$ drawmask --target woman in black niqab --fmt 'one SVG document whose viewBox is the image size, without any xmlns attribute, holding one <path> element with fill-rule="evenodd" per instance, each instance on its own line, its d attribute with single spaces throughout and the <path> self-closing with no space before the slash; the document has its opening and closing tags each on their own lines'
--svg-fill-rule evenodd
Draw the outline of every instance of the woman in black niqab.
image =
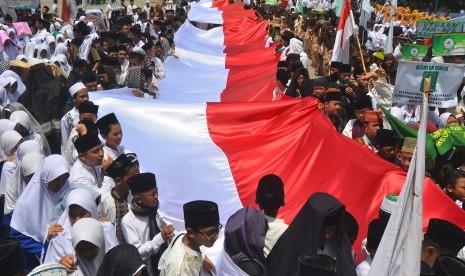
<svg viewBox="0 0 465 276">
<path fill-rule="evenodd" d="M 108 251 L 103 260 L 102 264 L 101 264 L 97 273 L 97 276 L 111 276 L 134 275 L 138 273 L 142 272 L 141 276 L 147 276 L 149 275 L 146 270 L 145 264 L 138 250 L 135 246 L 128 244 L 122 244 L 115 247 Z"/>
<path fill-rule="evenodd" d="M 304 205 L 290 225 L 277 242 L 270 253 L 267 258 L 267 267 L 268 275 L 297 275 L 298 261 L 299 256 L 304 255 L 321 254 L 320 236 L 324 227 L 328 225 L 328 221 L 335 221 L 335 234 L 328 243 L 332 243 L 334 256 L 337 262 L 337 275 L 344 276 L 356 276 L 355 267 L 352 255 L 350 242 L 344 230 L 344 216 L 345 206 L 334 197 L 326 193 L 314 193 Z"/>
</svg>

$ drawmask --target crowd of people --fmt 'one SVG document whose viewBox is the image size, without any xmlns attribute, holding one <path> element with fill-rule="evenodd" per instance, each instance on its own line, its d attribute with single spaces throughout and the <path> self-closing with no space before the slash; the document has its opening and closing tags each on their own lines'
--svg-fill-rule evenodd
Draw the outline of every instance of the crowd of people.
<svg viewBox="0 0 465 276">
<path fill-rule="evenodd" d="M 146 4 L 138 8 L 132 0 L 129 4 L 112 2 L 103 10 L 79 8 L 74 19 L 67 22 L 60 18 L 56 1 L 51 9 L 45 6 L 37 10 L 16 10 L 15 18 L 0 9 L 0 103 L 2 111 L 0 122 L 1 171 L 0 184 L 1 203 L 0 275 L 11 275 L 209 275 L 367 275 L 392 212 L 396 207 L 398 195 L 386 195 L 379 209 L 379 217 L 369 223 L 367 239 L 361 244 L 365 260 L 356 266 L 353 246 L 359 231 L 358 223 L 338 199 L 327 193 L 314 193 L 289 225 L 277 216 L 285 202 L 284 183 L 278 175 L 264 175 L 257 184 L 256 207 L 244 207 L 232 215 L 224 226 L 220 222 L 218 203 L 196 199 L 183 205 L 185 231 L 178 231 L 158 206 L 158 190 L 155 173 L 141 172 L 137 154 L 122 145 L 124 127 L 113 112 L 98 118 L 99 106 L 89 100 L 89 93 L 123 87 L 131 87 L 133 96 L 153 100 L 159 96 L 159 83 L 168 73 L 163 65 L 166 60 L 179 57 L 173 40 L 176 32 L 187 19 L 190 2 Z M 334 44 L 334 31 L 338 20 L 331 2 L 326 0 L 308 0 L 301 3 L 280 1 L 276 6 L 266 5 L 264 1 L 247 1 L 243 8 L 255 10 L 258 17 L 268 21 L 269 36 L 263 39 L 264 47 L 274 47 L 277 64 L 276 86 L 269 99 L 275 101 L 309 97 L 317 99 L 319 109 L 340 134 L 360 142 L 383 159 L 408 172 L 416 144 L 416 137 L 402 137 L 385 118 L 390 115 L 413 129 L 418 129 L 420 120 L 428 119 L 428 133 L 453 125 L 464 126 L 465 90 L 462 84 L 457 92 L 457 106 L 448 109 L 430 108 L 427 114 L 421 114 L 419 106 L 393 104 L 392 97 L 403 42 L 416 32 L 412 22 L 397 20 L 401 31 L 396 36 L 393 53 L 386 53 L 385 9 L 375 6 L 362 48 L 352 48 L 349 64 L 324 61 L 324 56 L 332 51 L 326 46 Z M 421 275 L 465 275 L 465 231 L 448 221 L 433 217 L 429 222 L 421 248 Z M 426 176 L 435 181 L 459 208 L 465 209 L 465 182 L 464 149 L 458 146 L 429 161 Z M 214 262 L 201 252 L 201 247 L 212 247 L 220 234 L 224 232 L 224 244 L 221 256 Z M 423 60 L 463 64 L 464 56 L 436 57 L 429 55 Z M 192 23 L 206 31 L 217 25 Z M 30 30 L 19 28 L 18 22 L 25 22 Z M 317 77 L 311 78 L 310 67 L 314 67 Z"/>
</svg>

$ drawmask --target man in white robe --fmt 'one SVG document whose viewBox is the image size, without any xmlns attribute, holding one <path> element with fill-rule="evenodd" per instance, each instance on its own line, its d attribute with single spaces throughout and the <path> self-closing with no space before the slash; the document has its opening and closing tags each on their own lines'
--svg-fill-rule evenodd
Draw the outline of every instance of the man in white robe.
<svg viewBox="0 0 465 276">
<path fill-rule="evenodd" d="M 101 167 L 103 159 L 103 146 L 96 133 L 88 133 L 77 138 L 74 144 L 79 154 L 78 157 L 71 170 L 70 177 L 70 181 L 72 185 L 78 183 L 84 185 L 101 194 L 110 191 L 112 187 L 108 177 L 105 182 Z"/>
<path fill-rule="evenodd" d="M 64 147 L 67 142 L 72 129 L 75 127 L 79 120 L 79 115 L 78 106 L 82 103 L 88 101 L 89 99 L 88 91 L 85 85 L 81 82 L 77 82 L 77 83 L 73 85 L 69 88 L 69 92 L 72 98 L 74 107 L 69 111 L 62 117 L 60 122 L 61 128 L 61 135 L 62 139 L 61 146 L 61 151 L 64 152 Z"/>
<path fill-rule="evenodd" d="M 217 239 L 222 226 L 219 221 L 218 205 L 215 202 L 198 200 L 187 203 L 183 205 L 185 226 L 187 233 L 176 237 L 162 256 L 159 263 L 160 275 L 165 276 L 198 275 L 211 275 L 210 271 L 215 270 L 214 266 L 200 250 L 200 246 L 212 247 Z"/>
<path fill-rule="evenodd" d="M 163 213 L 158 210 L 158 189 L 156 183 L 155 175 L 151 173 L 140 173 L 133 176 L 128 179 L 127 184 L 133 196 L 131 204 L 131 210 L 122 218 L 121 227 L 126 243 L 134 245 L 139 251 L 146 265 L 149 275 L 156 275 L 152 272 L 157 269 L 159 259 L 163 251 L 168 245 L 169 240 L 175 235 L 174 231 L 174 227 L 165 217 Z"/>
</svg>

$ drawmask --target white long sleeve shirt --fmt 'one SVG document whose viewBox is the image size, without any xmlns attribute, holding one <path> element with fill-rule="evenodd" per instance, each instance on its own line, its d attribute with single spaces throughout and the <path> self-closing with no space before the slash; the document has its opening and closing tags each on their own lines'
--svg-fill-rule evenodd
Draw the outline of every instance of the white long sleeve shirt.
<svg viewBox="0 0 465 276">
<path fill-rule="evenodd" d="M 93 167 L 86 165 L 78 158 L 74 164 L 71 170 L 70 176 L 71 186 L 75 183 L 86 185 L 92 189 L 92 190 L 96 191 L 101 194 L 111 191 L 112 187 L 112 182 L 110 178 L 103 175 L 99 166 L 97 167 Z"/>
<path fill-rule="evenodd" d="M 125 215 L 122 220 L 121 225 L 124 237 L 127 243 L 135 246 L 138 250 L 147 267 L 147 270 L 151 276 L 153 269 L 150 259 L 151 256 L 157 253 L 164 242 L 160 232 L 152 239 L 150 239 L 149 218 L 146 216 L 137 216 L 131 211 Z M 167 221 L 163 213 L 159 211 L 157 214 L 156 219 L 157 225 L 160 230 L 169 225 L 171 225 L 171 223 Z"/>
</svg>

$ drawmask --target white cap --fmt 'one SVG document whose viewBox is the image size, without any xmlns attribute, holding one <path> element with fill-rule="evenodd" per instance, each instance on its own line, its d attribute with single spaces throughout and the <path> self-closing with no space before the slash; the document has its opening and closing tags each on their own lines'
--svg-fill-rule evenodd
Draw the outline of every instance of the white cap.
<svg viewBox="0 0 465 276">
<path fill-rule="evenodd" d="M 86 89 L 86 87 L 82 82 L 78 82 L 76 83 L 69 88 L 69 92 L 72 97 L 80 90 L 82 89 Z"/>
<path fill-rule="evenodd" d="M 392 213 L 395 208 L 397 204 L 397 201 L 399 196 L 397 195 L 391 194 L 387 194 L 383 199 L 380 209 L 387 213 L 392 214 Z"/>
</svg>

